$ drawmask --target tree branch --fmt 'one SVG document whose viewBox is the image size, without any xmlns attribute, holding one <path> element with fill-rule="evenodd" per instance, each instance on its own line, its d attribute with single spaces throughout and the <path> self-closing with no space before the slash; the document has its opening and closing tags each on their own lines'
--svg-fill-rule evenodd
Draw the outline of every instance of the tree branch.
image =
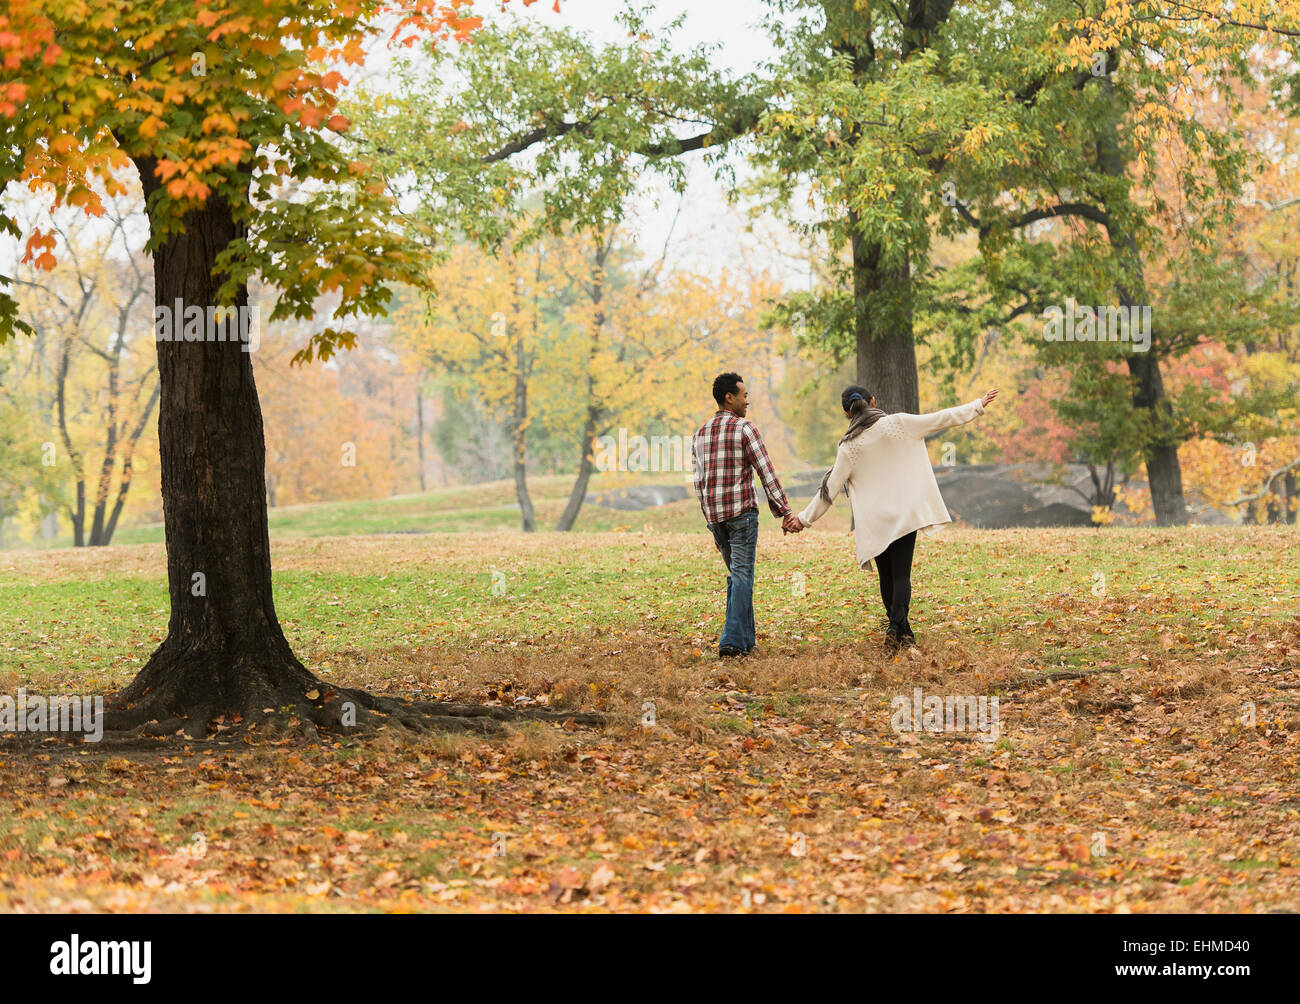
<svg viewBox="0 0 1300 1004">
<path fill-rule="evenodd" d="M 1260 491 L 1252 495 L 1238 497 L 1227 504 L 1234 506 L 1260 500 L 1271 493 L 1273 482 L 1282 475 L 1290 471 L 1300 468 L 1300 456 L 1296 459 L 1270 473 Z"/>
<path fill-rule="evenodd" d="M 712 127 L 708 131 L 682 139 L 672 139 L 626 148 L 624 152 L 651 158 L 674 156 L 723 144 L 751 130 L 758 124 L 759 111 L 738 112 L 729 119 Z M 585 136 L 597 119 L 613 105 L 603 108 L 588 120 L 570 122 L 564 121 L 548 123 L 513 139 L 497 150 L 481 158 L 481 163 L 488 164 L 504 160 L 548 139 L 560 138 L 574 131 Z"/>
</svg>

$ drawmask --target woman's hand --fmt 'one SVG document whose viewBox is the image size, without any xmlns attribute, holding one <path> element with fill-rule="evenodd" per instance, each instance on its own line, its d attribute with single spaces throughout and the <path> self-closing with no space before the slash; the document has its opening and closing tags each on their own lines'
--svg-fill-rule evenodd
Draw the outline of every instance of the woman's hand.
<svg viewBox="0 0 1300 1004">
<path fill-rule="evenodd" d="M 995 388 L 986 392 L 981 399 L 981 403 L 986 408 L 991 402 L 997 398 L 999 391 Z"/>
</svg>

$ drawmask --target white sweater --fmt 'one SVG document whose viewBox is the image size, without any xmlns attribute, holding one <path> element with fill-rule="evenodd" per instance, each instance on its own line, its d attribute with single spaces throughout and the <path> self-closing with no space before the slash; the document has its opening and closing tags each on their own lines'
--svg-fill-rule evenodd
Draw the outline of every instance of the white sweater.
<svg viewBox="0 0 1300 1004">
<path fill-rule="evenodd" d="M 945 429 L 965 424 L 985 412 L 981 399 L 970 403 L 923 415 L 900 413 L 887 415 L 852 440 L 840 445 L 827 487 L 832 500 L 847 486 L 856 534 L 856 557 L 864 568 L 893 541 L 913 531 L 937 532 L 952 520 L 943 502 L 924 443 L 925 438 Z M 805 528 L 821 517 L 831 506 L 818 493 L 799 516 Z"/>
</svg>

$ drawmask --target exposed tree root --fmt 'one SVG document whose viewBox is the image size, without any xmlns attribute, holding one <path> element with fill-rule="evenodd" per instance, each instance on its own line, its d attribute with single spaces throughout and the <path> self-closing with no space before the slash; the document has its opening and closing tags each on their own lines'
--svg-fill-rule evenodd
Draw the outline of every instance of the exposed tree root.
<svg viewBox="0 0 1300 1004">
<path fill-rule="evenodd" d="M 1118 673 L 1127 667 L 1115 667 L 1089 670 L 1049 672 L 1027 676 L 1021 679 L 995 685 L 994 689 L 1006 693 L 1043 683 L 1080 679 L 1101 674 Z"/>
<path fill-rule="evenodd" d="M 438 732 L 470 732 L 483 735 L 506 734 L 508 722 L 541 721 L 596 727 L 606 724 L 604 717 L 596 713 L 486 706 L 451 702 L 408 701 L 335 686 L 316 678 L 290 654 L 277 659 L 264 651 L 221 658 L 170 651 L 165 643 L 126 689 L 110 697 L 103 727 L 116 739 L 177 736 L 189 740 L 204 740 L 213 730 L 224 739 L 243 736 L 247 741 L 293 739 L 314 743 L 326 735 L 333 739 L 369 736 L 387 730 L 415 733 Z"/>
</svg>

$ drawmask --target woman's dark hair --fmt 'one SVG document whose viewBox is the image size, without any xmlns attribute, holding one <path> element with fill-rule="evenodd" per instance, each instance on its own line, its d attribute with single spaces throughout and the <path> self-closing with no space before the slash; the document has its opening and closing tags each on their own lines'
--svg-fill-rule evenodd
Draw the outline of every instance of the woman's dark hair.
<svg viewBox="0 0 1300 1004">
<path fill-rule="evenodd" d="M 853 439 L 872 426 L 887 414 L 882 410 L 869 405 L 872 395 L 863 387 L 855 385 L 847 388 L 842 392 L 841 400 L 844 410 L 849 413 L 850 424 L 840 441 L 840 445 Z M 829 494 L 828 485 L 830 471 L 827 471 L 822 480 L 820 488 L 820 496 L 828 504 L 832 501 Z"/>
<path fill-rule="evenodd" d="M 872 395 L 866 388 L 860 385 L 852 385 L 847 387 L 842 391 L 841 398 L 842 409 L 847 413 L 850 409 L 851 402 L 854 395 L 862 396 L 863 400 L 870 401 Z"/>
</svg>

